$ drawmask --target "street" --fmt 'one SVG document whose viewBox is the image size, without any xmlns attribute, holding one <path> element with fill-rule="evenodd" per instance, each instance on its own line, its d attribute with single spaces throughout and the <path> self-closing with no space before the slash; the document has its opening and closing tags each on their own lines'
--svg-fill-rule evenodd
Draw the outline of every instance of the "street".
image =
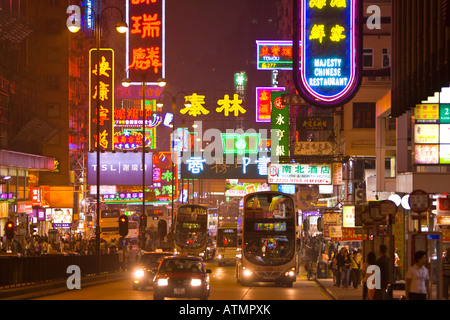
<svg viewBox="0 0 450 320">
<path fill-rule="evenodd" d="M 298 276 L 297 281 L 292 288 L 280 287 L 270 283 L 258 283 L 248 287 L 237 284 L 235 276 L 235 267 L 231 265 L 223 267 L 219 267 L 214 263 L 207 263 L 206 267 L 212 269 L 211 278 L 211 291 L 210 300 L 329 300 L 331 299 L 315 282 L 306 280 L 307 278 Z M 147 287 L 146 291 L 133 291 L 131 280 L 121 280 L 83 288 L 83 282 L 80 290 L 74 290 L 52 295 L 41 297 L 35 300 L 153 300 L 153 291 L 152 287 Z"/>
</svg>

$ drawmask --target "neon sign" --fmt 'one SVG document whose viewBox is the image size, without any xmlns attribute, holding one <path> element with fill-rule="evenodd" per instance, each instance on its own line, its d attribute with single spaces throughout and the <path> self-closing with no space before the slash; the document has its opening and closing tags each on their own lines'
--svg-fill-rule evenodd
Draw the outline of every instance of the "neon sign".
<svg viewBox="0 0 450 320">
<path fill-rule="evenodd" d="M 292 41 L 266 41 L 256 40 L 257 48 L 257 70 L 293 70 L 293 45 Z"/>
<path fill-rule="evenodd" d="M 128 77 L 131 81 L 131 85 L 142 85 L 142 73 L 145 73 L 146 85 L 157 85 L 158 78 L 165 78 L 165 0 L 126 0 L 127 22 L 129 26 L 127 33 L 127 39 L 126 62 L 128 66 Z"/>
<path fill-rule="evenodd" d="M 343 105 L 352 99 L 358 90 L 361 82 L 361 61 L 362 43 L 360 39 L 362 25 L 361 20 L 362 14 L 362 1 L 358 0 L 300 0 L 295 2 L 298 22 L 294 24 L 294 53 L 294 65 L 300 65 L 300 71 L 294 70 L 294 82 L 301 96 L 309 103 L 316 106 L 333 108 Z M 302 58 L 301 63 L 295 52 L 299 52 Z M 302 44 L 301 49 L 297 43 L 299 39 Z"/>
<path fill-rule="evenodd" d="M 232 133 L 221 133 L 223 146 L 224 154 L 257 154 L 259 151 L 259 147 L 260 133 L 246 133 L 242 134 Z"/>
<path fill-rule="evenodd" d="M 276 91 L 285 91 L 285 87 L 256 87 L 256 122 L 264 122 L 271 123 L 271 92 Z"/>
<path fill-rule="evenodd" d="M 95 130 L 98 120 L 100 137 L 99 136 L 100 147 L 102 151 L 109 151 L 114 150 L 114 146 L 111 142 L 114 135 L 114 51 L 111 49 L 101 49 L 97 59 L 97 49 L 91 49 L 89 56 L 89 131 L 90 138 L 89 141 L 89 147 L 91 151 L 94 145 L 97 149 L 97 130 Z"/>
</svg>

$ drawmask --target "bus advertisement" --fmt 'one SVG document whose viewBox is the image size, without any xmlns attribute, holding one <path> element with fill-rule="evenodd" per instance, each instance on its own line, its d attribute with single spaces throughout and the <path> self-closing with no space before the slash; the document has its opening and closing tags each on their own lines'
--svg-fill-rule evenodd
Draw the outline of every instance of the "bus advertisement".
<svg viewBox="0 0 450 320">
<path fill-rule="evenodd" d="M 241 254 L 237 256 L 236 273 L 237 281 L 243 285 L 253 282 L 274 282 L 279 285 L 284 285 L 291 287 L 296 280 L 296 237 L 297 221 L 293 197 L 289 195 L 277 192 L 257 192 L 245 196 L 242 216 L 239 220 L 242 226 L 239 242 Z"/>
</svg>

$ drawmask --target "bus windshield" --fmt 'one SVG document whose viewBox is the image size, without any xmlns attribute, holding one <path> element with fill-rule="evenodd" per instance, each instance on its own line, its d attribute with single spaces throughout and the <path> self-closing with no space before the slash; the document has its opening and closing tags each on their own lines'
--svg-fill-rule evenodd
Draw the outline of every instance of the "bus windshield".
<svg viewBox="0 0 450 320">
<path fill-rule="evenodd" d="M 180 207 L 177 215 L 176 224 L 176 234 L 175 238 L 176 244 L 182 248 L 187 249 L 196 249 L 200 248 L 205 245 L 207 237 L 207 209 L 201 207 L 191 206 L 189 207 Z"/>
<path fill-rule="evenodd" d="M 275 266 L 287 263 L 293 259 L 295 255 L 295 219 L 294 204 L 292 199 L 283 195 L 266 193 L 262 194 L 256 194 L 248 197 L 244 205 L 243 246 L 244 255 L 249 262 L 259 265 Z"/>
<path fill-rule="evenodd" d="M 217 232 L 217 247 L 236 247 L 237 245 L 237 229 L 235 228 L 219 228 Z"/>
</svg>

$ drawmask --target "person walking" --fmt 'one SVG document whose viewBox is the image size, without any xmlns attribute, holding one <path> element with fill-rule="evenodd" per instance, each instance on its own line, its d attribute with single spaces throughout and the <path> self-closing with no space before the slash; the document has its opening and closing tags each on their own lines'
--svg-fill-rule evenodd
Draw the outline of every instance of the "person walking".
<svg viewBox="0 0 450 320">
<path fill-rule="evenodd" d="M 374 300 L 375 289 L 368 289 L 367 282 L 369 278 L 372 274 L 368 274 L 367 271 L 368 267 L 372 265 L 376 265 L 376 254 L 372 251 L 367 254 L 367 259 L 362 268 L 363 289 L 363 300 Z"/>
<path fill-rule="evenodd" d="M 429 272 L 425 265 L 427 260 L 426 251 L 418 251 L 415 255 L 415 264 L 410 267 L 405 277 L 406 281 L 405 287 L 406 297 L 409 300 L 426 300 L 429 292 Z"/>
<path fill-rule="evenodd" d="M 336 287 L 340 287 L 341 283 L 342 272 L 342 268 L 344 265 L 344 254 L 345 248 L 341 248 L 341 249 L 335 258 L 335 265 L 334 263 L 335 271 L 336 283 Z"/>
<path fill-rule="evenodd" d="M 350 262 L 350 269 L 351 267 L 350 274 L 350 278 L 353 285 L 354 289 L 357 289 L 360 283 L 360 276 L 359 278 L 360 270 L 360 261 L 358 261 L 358 260 L 355 253 L 353 252 L 351 252 L 349 256 Z"/>
<path fill-rule="evenodd" d="M 374 300 L 385 300 L 386 298 L 386 289 L 388 285 L 389 281 L 389 258 L 387 255 L 387 246 L 385 245 L 380 245 L 379 250 L 380 257 L 377 261 L 376 264 L 380 269 L 380 289 L 376 289 L 375 293 L 375 297 Z"/>
<path fill-rule="evenodd" d="M 450 278 L 450 246 L 446 251 L 446 256 L 443 260 L 443 296 L 445 300 L 449 300 L 449 296 Z"/>
<path fill-rule="evenodd" d="M 342 284 L 344 289 L 348 288 L 350 279 L 351 265 L 351 263 L 348 251 L 346 249 L 344 252 L 343 266 L 342 264 L 341 270 Z"/>
</svg>

